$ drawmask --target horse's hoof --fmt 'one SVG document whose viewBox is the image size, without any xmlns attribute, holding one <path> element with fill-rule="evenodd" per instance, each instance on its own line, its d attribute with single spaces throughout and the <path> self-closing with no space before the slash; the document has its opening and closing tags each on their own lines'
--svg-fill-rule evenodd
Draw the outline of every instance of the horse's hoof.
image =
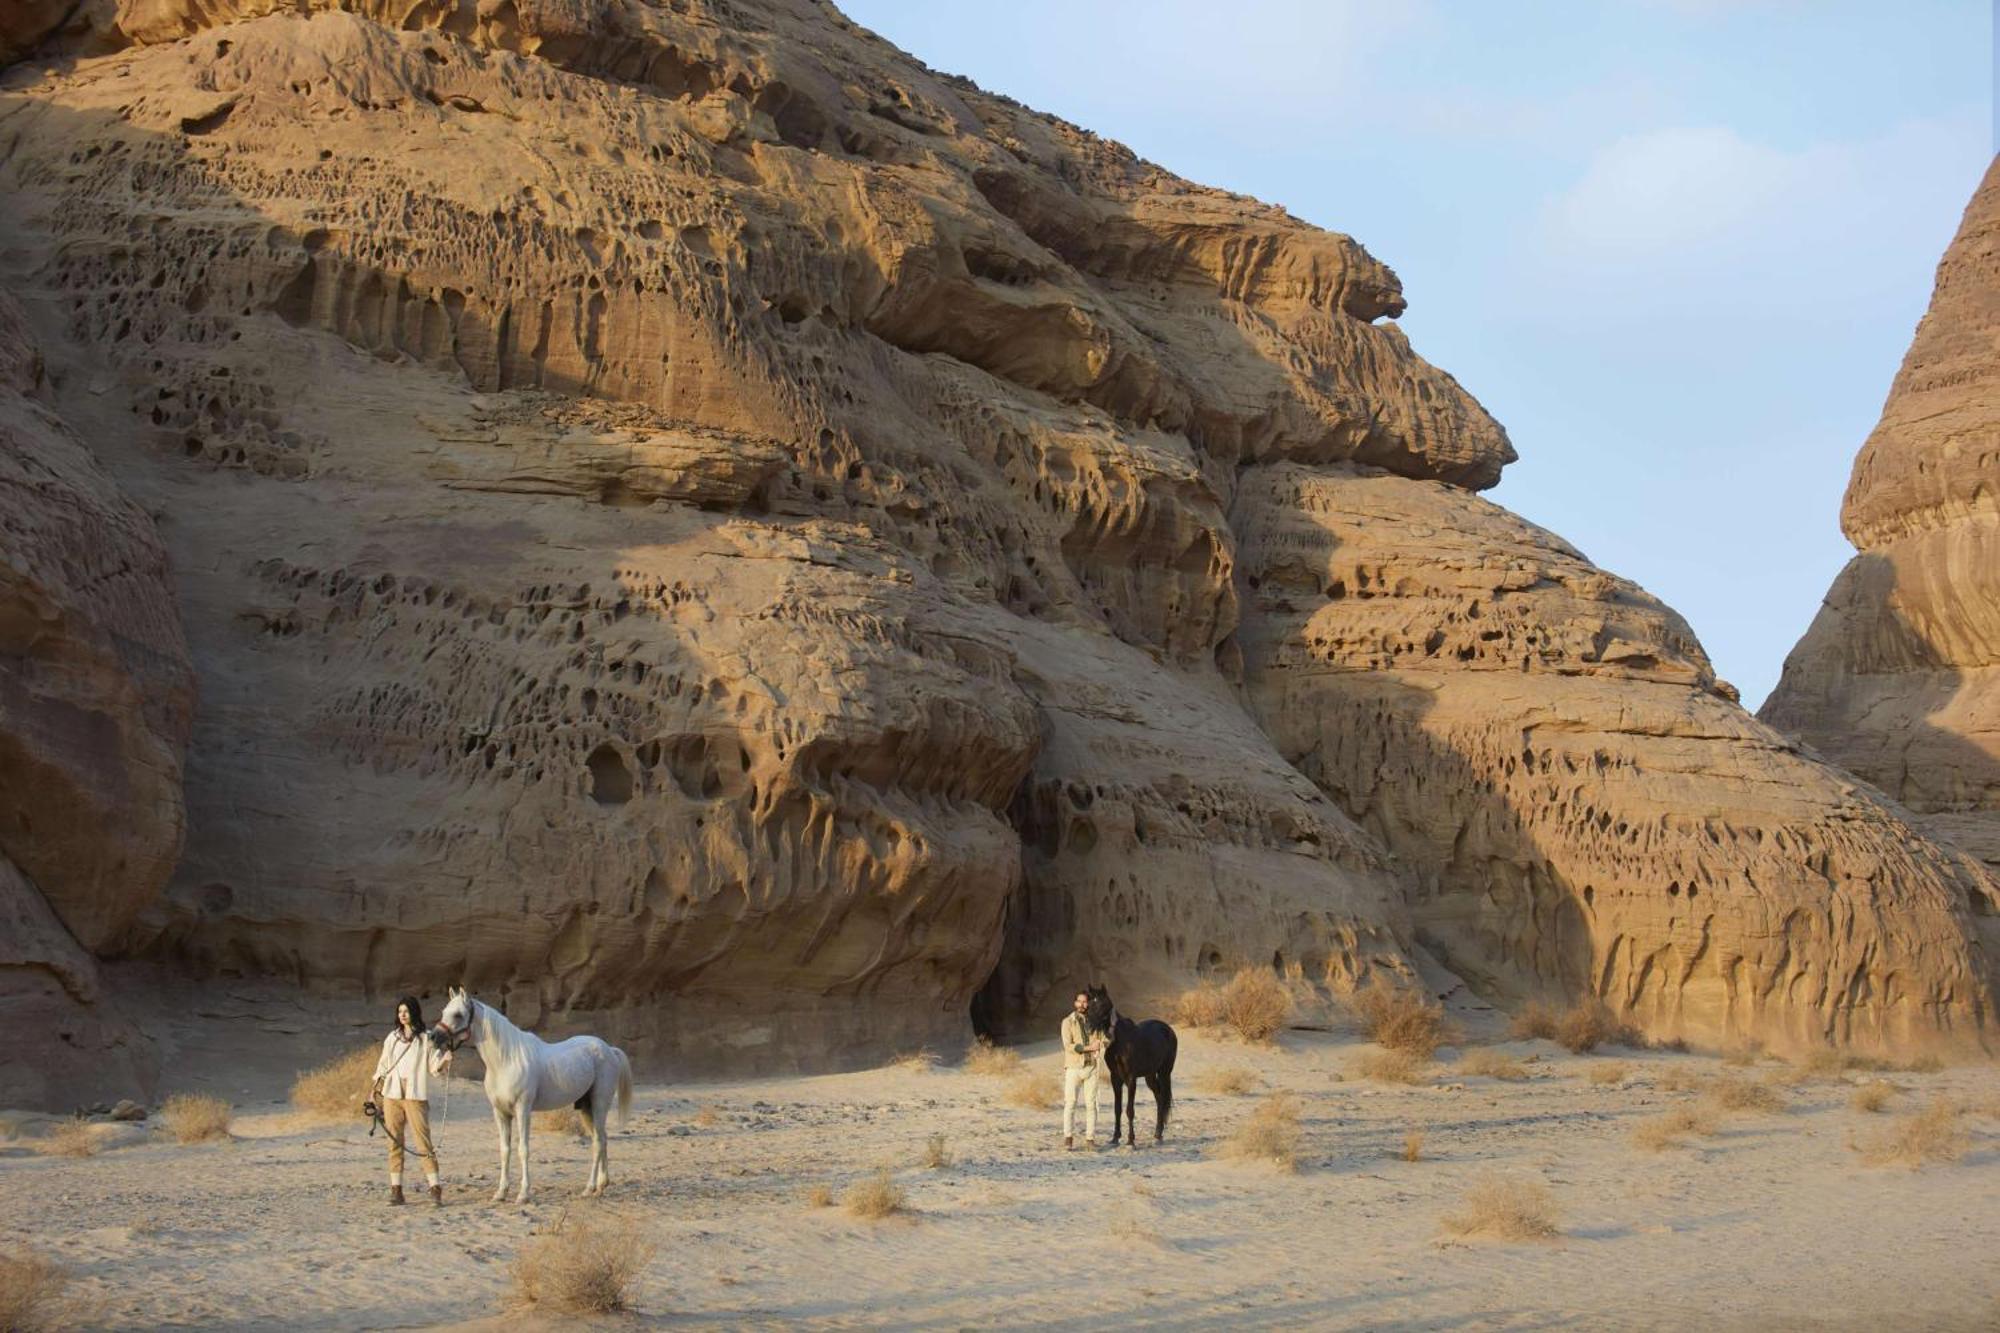
<svg viewBox="0 0 2000 1333">
<path fill-rule="evenodd" d="M 506 1202 L 507 1197 L 504 1190 L 495 1194 L 490 1197 L 490 1202 L 497 1204 Z"/>
</svg>

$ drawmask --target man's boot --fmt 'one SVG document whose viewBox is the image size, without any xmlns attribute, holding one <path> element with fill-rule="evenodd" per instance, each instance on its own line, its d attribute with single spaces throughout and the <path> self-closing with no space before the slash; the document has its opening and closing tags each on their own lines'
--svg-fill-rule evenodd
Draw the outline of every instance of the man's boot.
<svg viewBox="0 0 2000 1333">
<path fill-rule="evenodd" d="M 442 1191 L 441 1184 L 434 1183 L 429 1186 L 429 1194 L 434 1205 L 438 1207 L 442 1207 Z"/>
<path fill-rule="evenodd" d="M 390 1205 L 402 1205 L 406 1202 L 401 1184 L 391 1185 L 389 1201 Z"/>
<path fill-rule="evenodd" d="M 1066 1135 L 1064 1141 L 1064 1146 L 1066 1150 L 1073 1150 L 1074 1146 L 1074 1136 Z"/>
</svg>

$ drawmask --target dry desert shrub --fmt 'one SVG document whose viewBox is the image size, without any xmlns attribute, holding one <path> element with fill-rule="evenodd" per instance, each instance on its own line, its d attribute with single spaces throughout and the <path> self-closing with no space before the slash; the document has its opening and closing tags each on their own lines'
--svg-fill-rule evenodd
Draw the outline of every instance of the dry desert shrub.
<svg viewBox="0 0 2000 1333">
<path fill-rule="evenodd" d="M 25 1249 L 0 1255 L 0 1329 L 30 1333 L 72 1325 L 82 1317 L 82 1309 L 66 1292 L 71 1277 L 62 1266 L 34 1251 Z"/>
<path fill-rule="evenodd" d="M 1937 1055 L 1923 1055 L 1906 1062 L 1898 1067 L 1900 1072 L 1924 1074 L 1941 1072 L 1945 1066 L 1943 1061 Z"/>
<path fill-rule="evenodd" d="M 1878 1080 L 1863 1084 L 1856 1088 L 1850 1099 L 1850 1105 L 1854 1110 L 1866 1113 L 1878 1113 L 1884 1111 L 1889 1101 L 1900 1091 L 1894 1084 Z"/>
<path fill-rule="evenodd" d="M 102 1149 L 102 1141 L 96 1126 L 80 1118 L 63 1122 L 50 1131 L 36 1146 L 43 1155 L 74 1157 L 91 1157 Z"/>
<path fill-rule="evenodd" d="M 1348 1003 L 1370 1039 L 1388 1049 L 1407 1053 L 1421 1060 L 1428 1060 L 1446 1040 L 1447 1030 L 1442 1007 L 1416 989 L 1385 982 L 1378 979 L 1355 993 Z"/>
<path fill-rule="evenodd" d="M 1287 1172 L 1296 1170 L 1300 1128 L 1297 1104 L 1290 1094 L 1280 1091 L 1270 1095 L 1219 1145 L 1218 1150 L 1223 1156 L 1237 1159 L 1268 1162 Z"/>
<path fill-rule="evenodd" d="M 174 1141 L 184 1145 L 229 1137 L 232 1106 L 221 1098 L 203 1094 L 177 1094 L 166 1099 L 159 1113 L 160 1121 Z"/>
<path fill-rule="evenodd" d="M 1246 968 L 1239 971 L 1223 989 L 1221 995 L 1224 1022 L 1237 1036 L 1246 1041 L 1268 1043 L 1286 1026 L 1292 1016 L 1293 1004 L 1291 995 L 1282 982 L 1268 969 Z"/>
<path fill-rule="evenodd" d="M 893 1067 L 907 1073 L 927 1073 L 932 1071 L 938 1063 L 938 1058 L 935 1053 L 925 1047 L 911 1052 L 900 1054 L 892 1061 Z"/>
<path fill-rule="evenodd" d="M 1504 1081 L 1522 1081 L 1528 1079 L 1528 1071 L 1522 1064 L 1500 1052 L 1487 1048 L 1479 1048 L 1467 1052 L 1458 1062 L 1458 1071 L 1469 1076 L 1482 1076 Z"/>
<path fill-rule="evenodd" d="M 601 1313 L 622 1309 L 631 1286 L 653 1257 L 654 1250 L 631 1220 L 575 1219 L 565 1208 L 552 1227 L 529 1240 L 512 1266 L 513 1290 L 517 1303 L 572 1313 Z"/>
<path fill-rule="evenodd" d="M 1363 1052 L 1355 1062 L 1354 1071 L 1357 1076 L 1381 1082 L 1414 1085 L 1425 1081 L 1430 1065 L 1429 1059 L 1408 1050 L 1393 1049 Z"/>
<path fill-rule="evenodd" d="M 1594 1086 L 1606 1086 L 1622 1083 L 1628 1077 L 1630 1070 L 1628 1065 L 1622 1062 L 1611 1061 L 1591 1064 L 1586 1071 L 1585 1078 Z"/>
<path fill-rule="evenodd" d="M 1869 1165 L 1902 1165 L 1915 1169 L 1934 1163 L 1943 1164 L 1958 1161 L 1968 1148 L 1969 1137 L 1961 1121 L 1962 1109 L 1948 1098 L 1938 1097 L 1917 1112 L 1899 1117 L 1879 1132 L 1856 1141 L 1854 1147 Z"/>
<path fill-rule="evenodd" d="M 1060 1101 L 1059 1087 L 1053 1076 L 1046 1073 L 1023 1072 L 1008 1085 L 1003 1099 L 1012 1105 L 1033 1110 L 1044 1111 L 1056 1108 Z"/>
<path fill-rule="evenodd" d="M 1754 1066 L 1762 1056 L 1762 1043 L 1754 1041 L 1750 1041 L 1726 1048 L 1721 1058 L 1724 1066 L 1737 1068 Z"/>
<path fill-rule="evenodd" d="M 365 1047 L 297 1075 L 290 1093 L 290 1102 L 296 1110 L 329 1120 L 359 1120 L 379 1054 L 374 1047 Z"/>
<path fill-rule="evenodd" d="M 900 1211 L 905 1207 L 907 1200 L 905 1192 L 894 1182 L 886 1168 L 872 1176 L 857 1182 L 847 1190 L 843 1197 L 843 1206 L 850 1215 L 875 1221 Z"/>
<path fill-rule="evenodd" d="M 536 1133 L 565 1133 L 580 1138 L 588 1138 L 588 1122 L 581 1112 L 572 1106 L 534 1113 L 532 1117 L 532 1130 Z"/>
<path fill-rule="evenodd" d="M 693 1118 L 693 1122 L 697 1127 L 708 1128 L 713 1127 L 720 1122 L 720 1114 L 717 1108 L 711 1104 L 703 1104 L 697 1111 Z"/>
<path fill-rule="evenodd" d="M 1467 1194 L 1462 1212 L 1442 1218 L 1445 1229 L 1459 1236 L 1486 1236 L 1508 1241 L 1549 1240 L 1559 1235 L 1557 1212 L 1548 1188 L 1540 1182 L 1499 1176 L 1488 1176 L 1476 1181 Z"/>
<path fill-rule="evenodd" d="M 1708 1085 L 1709 1078 L 1697 1069 L 1676 1065 L 1663 1071 L 1656 1077 L 1655 1084 L 1660 1090 L 1670 1092 L 1699 1092 Z"/>
<path fill-rule="evenodd" d="M 1768 1084 L 1753 1082 L 1737 1077 L 1719 1077 L 1708 1083 L 1704 1091 L 1705 1099 L 1720 1110 L 1763 1113 L 1785 1110 L 1786 1103 L 1782 1095 Z"/>
<path fill-rule="evenodd" d="M 1020 1055 L 1012 1049 L 996 1046 L 984 1038 L 978 1038 L 969 1046 L 963 1065 L 964 1072 L 984 1076 L 1006 1076 L 1018 1073 L 1024 1067 Z"/>
<path fill-rule="evenodd" d="M 1422 1128 L 1412 1128 L 1405 1133 L 1401 1155 L 1404 1161 L 1413 1163 L 1421 1160 L 1423 1148 L 1426 1138 L 1426 1131 Z"/>
<path fill-rule="evenodd" d="M 1552 1040 L 1575 1054 L 1587 1053 L 1604 1044 L 1638 1045 L 1642 1040 L 1636 1030 L 1616 1017 L 1601 1002 L 1588 1001 L 1560 1011 L 1540 1002 L 1531 1002 L 1518 1012 L 1512 1024 L 1515 1037 Z"/>
<path fill-rule="evenodd" d="M 1659 1151 L 1680 1145 L 1690 1135 L 1712 1135 L 1720 1125 L 1714 1113 L 1690 1107 L 1681 1107 L 1660 1116 L 1641 1121 L 1633 1128 L 1631 1139 L 1636 1146 L 1652 1151 Z"/>
<path fill-rule="evenodd" d="M 830 1187 L 822 1183 L 813 1185 L 806 1193 L 806 1204 L 812 1208 L 823 1208 L 832 1206 L 834 1202 L 834 1196 Z"/>
<path fill-rule="evenodd" d="M 1221 988 L 1209 983 L 1205 983 L 1182 993 L 1176 1002 L 1173 1017 L 1176 1024 L 1183 1027 L 1202 1028 L 1221 1026 L 1225 1020 L 1225 1011 Z"/>
<path fill-rule="evenodd" d="M 1195 1079 L 1195 1088 L 1205 1093 L 1234 1096 L 1248 1094 L 1254 1090 L 1258 1082 L 1256 1075 L 1249 1069 L 1238 1067 L 1204 1070 Z"/>
<path fill-rule="evenodd" d="M 925 1148 L 920 1158 L 920 1165 L 930 1169 L 944 1169 L 952 1165 L 954 1160 L 948 1149 L 945 1134 L 937 1133 L 928 1136 Z"/>
</svg>

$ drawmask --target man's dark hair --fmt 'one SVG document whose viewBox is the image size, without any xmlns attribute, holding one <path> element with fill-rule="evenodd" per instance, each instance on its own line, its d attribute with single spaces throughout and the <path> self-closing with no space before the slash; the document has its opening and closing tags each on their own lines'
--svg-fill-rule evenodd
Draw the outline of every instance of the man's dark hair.
<svg viewBox="0 0 2000 1333">
<path fill-rule="evenodd" d="M 408 1007 L 411 1025 L 414 1029 L 421 1031 L 425 1026 L 424 1020 L 420 1004 L 416 997 L 406 995 L 398 1000 L 398 1007 Z"/>
</svg>

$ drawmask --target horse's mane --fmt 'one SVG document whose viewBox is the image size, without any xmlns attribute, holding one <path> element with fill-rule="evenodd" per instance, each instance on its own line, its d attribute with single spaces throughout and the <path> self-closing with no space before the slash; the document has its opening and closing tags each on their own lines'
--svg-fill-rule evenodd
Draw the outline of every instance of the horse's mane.
<svg viewBox="0 0 2000 1333">
<path fill-rule="evenodd" d="M 524 1048 L 527 1034 L 511 1023 L 497 1008 L 466 995 L 472 1008 L 475 1027 L 481 1014 L 486 1015 L 487 1029 L 486 1039 L 480 1042 L 482 1062 L 495 1063 L 504 1061 Z M 489 1045 L 497 1049 L 490 1056 L 484 1048 Z"/>
</svg>

